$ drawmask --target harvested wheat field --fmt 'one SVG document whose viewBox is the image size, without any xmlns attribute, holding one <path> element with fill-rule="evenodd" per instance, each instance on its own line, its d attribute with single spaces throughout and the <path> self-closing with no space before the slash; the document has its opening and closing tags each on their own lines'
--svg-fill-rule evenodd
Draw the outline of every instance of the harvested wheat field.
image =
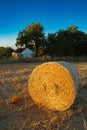
<svg viewBox="0 0 87 130">
<path fill-rule="evenodd" d="M 0 64 L 0 130 L 87 130 L 87 62 L 79 62 L 77 63 L 71 63 L 78 69 L 79 75 L 79 84 L 78 88 L 77 95 L 73 104 L 70 108 L 62 112 L 49 110 L 45 108 L 41 109 L 40 106 L 35 105 L 30 96 L 28 90 L 28 84 L 29 76 L 34 68 L 41 63 L 31 63 L 7 64 Z"/>
</svg>

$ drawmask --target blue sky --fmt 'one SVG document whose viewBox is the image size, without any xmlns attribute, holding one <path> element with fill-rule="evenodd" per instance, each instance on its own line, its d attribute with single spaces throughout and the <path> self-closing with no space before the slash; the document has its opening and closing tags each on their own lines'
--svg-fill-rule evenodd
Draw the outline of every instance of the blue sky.
<svg viewBox="0 0 87 130">
<path fill-rule="evenodd" d="M 44 31 L 46 34 L 51 32 L 55 32 L 61 29 L 65 29 L 72 24 L 78 26 L 81 31 L 87 32 L 87 0 L 0 0 L 0 46 L 4 46 L 6 47 L 8 46 L 15 47 L 16 39 L 19 31 L 23 30 L 24 28 L 32 23 L 36 22 L 40 22 L 43 27 L 44 27 Z"/>
</svg>

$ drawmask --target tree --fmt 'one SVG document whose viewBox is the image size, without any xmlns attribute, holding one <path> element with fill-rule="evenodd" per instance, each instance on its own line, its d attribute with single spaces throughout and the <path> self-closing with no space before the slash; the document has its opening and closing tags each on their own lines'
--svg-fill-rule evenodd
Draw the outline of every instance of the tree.
<svg viewBox="0 0 87 130">
<path fill-rule="evenodd" d="M 5 50 L 5 56 L 8 57 L 6 58 L 11 57 L 12 53 L 14 50 L 10 47 L 6 47 Z"/>
<path fill-rule="evenodd" d="M 45 46 L 45 53 L 52 56 L 52 57 L 55 56 L 56 56 L 56 45 L 55 41 L 56 37 L 56 33 L 48 33 L 48 35 L 46 39 Z"/>
<path fill-rule="evenodd" d="M 57 31 L 56 42 L 58 50 L 58 55 L 61 56 L 80 56 L 86 54 L 86 49 L 85 49 L 87 45 L 87 38 L 84 32 L 77 30 L 77 26 L 70 26 L 70 28 L 66 30 L 60 30 L 58 33 Z"/>
<path fill-rule="evenodd" d="M 26 45 L 27 40 L 26 42 L 25 30 L 21 31 L 18 33 L 18 36 L 16 40 L 16 46 L 19 47 L 24 47 L 22 46 Z"/>
<path fill-rule="evenodd" d="M 32 23 L 31 25 L 27 26 L 24 30 L 19 32 L 17 39 L 16 46 L 23 46 L 27 47 L 31 46 L 31 44 L 34 46 L 35 56 L 38 56 L 38 52 L 40 45 L 41 47 L 44 41 L 44 36 L 43 27 L 39 24 L 41 23 Z"/>
<path fill-rule="evenodd" d="M 0 57 L 5 56 L 5 47 L 0 47 Z"/>
<path fill-rule="evenodd" d="M 69 31 L 73 32 L 78 30 L 78 27 L 74 25 L 70 25 L 68 28 Z"/>
<path fill-rule="evenodd" d="M 5 47 L 7 48 L 3 47 L 0 47 L 0 57 L 7 57 L 7 58 L 11 56 L 11 54 L 13 51 L 14 50 L 10 47 Z"/>
</svg>

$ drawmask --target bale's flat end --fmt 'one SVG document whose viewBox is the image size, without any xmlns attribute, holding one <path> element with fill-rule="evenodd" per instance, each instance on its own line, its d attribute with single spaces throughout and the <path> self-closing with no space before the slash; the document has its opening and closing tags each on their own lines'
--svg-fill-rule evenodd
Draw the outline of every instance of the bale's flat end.
<svg viewBox="0 0 87 130">
<path fill-rule="evenodd" d="M 73 103 L 75 99 L 78 87 L 78 74 L 75 68 L 75 67 L 70 64 L 66 62 L 48 62 L 37 66 L 32 72 L 29 78 L 29 82 L 28 87 L 29 92 L 33 100 L 36 104 L 50 109 L 53 110 L 63 111 L 69 108 Z"/>
</svg>

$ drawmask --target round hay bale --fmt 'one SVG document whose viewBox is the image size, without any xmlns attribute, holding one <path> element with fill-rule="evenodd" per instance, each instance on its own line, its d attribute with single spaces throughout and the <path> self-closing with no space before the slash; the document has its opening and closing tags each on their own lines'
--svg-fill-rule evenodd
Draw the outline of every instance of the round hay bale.
<svg viewBox="0 0 87 130">
<path fill-rule="evenodd" d="M 47 62 L 37 66 L 32 72 L 29 78 L 29 83 L 28 88 L 30 95 L 35 103 L 38 105 L 42 106 L 40 107 L 45 107 L 50 109 L 53 110 L 63 111 L 69 108 L 73 103 L 75 99 L 78 87 L 78 73 L 75 67 L 70 64 L 71 63 L 65 62 Z"/>
</svg>

